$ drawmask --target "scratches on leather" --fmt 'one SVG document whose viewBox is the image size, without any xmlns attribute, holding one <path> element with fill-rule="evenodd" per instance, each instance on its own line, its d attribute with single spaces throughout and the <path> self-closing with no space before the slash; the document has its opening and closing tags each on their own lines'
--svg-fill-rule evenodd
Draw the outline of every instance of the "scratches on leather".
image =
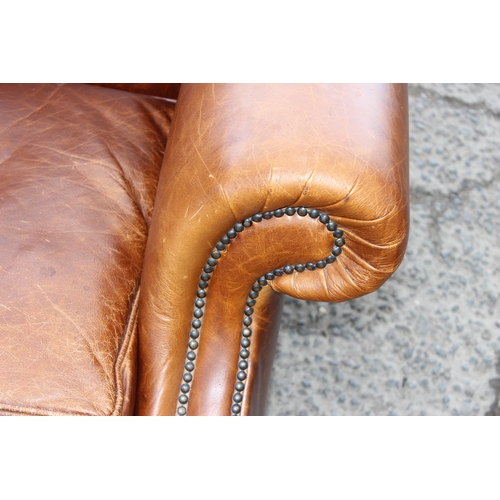
<svg viewBox="0 0 500 500">
<path fill-rule="evenodd" d="M 161 99 L 84 85 L 9 85 L 0 85 L 0 264 L 0 398 L 4 411 L 44 414 L 106 415 L 132 412 L 136 387 L 138 285 L 141 275 L 145 245 L 170 123 L 173 105 Z"/>
<path fill-rule="evenodd" d="M 357 281 L 356 287 L 333 266 L 326 270 L 276 278 L 271 284 L 272 290 L 306 300 L 339 301 L 355 298 L 378 288 L 398 266 L 403 256 L 408 232 L 408 138 L 407 93 L 405 85 L 378 84 L 348 85 L 186 84 L 181 88 L 169 144 L 167 148 L 146 253 L 141 300 L 141 344 L 138 413 L 175 415 L 180 380 L 183 373 L 186 339 L 199 272 L 219 235 L 234 223 L 264 209 L 271 210 L 293 205 L 299 198 L 301 205 L 315 207 L 331 215 L 345 230 L 347 235 L 355 235 L 377 246 L 363 248 L 360 240 L 341 256 Z M 211 324 L 207 314 L 201 351 L 209 335 L 223 362 L 218 365 L 216 354 L 204 353 L 213 363 L 205 368 L 199 362 L 190 405 L 190 414 L 221 414 L 226 410 L 215 403 L 197 400 L 195 388 L 216 401 L 230 401 L 226 388 L 232 389 L 234 374 L 229 377 L 226 367 L 237 364 L 237 352 L 229 339 L 235 333 L 221 331 L 221 325 Z M 281 238 L 300 252 L 305 240 L 301 231 L 291 228 L 289 232 L 269 233 L 267 242 L 256 241 L 249 234 L 251 254 L 241 247 L 232 267 L 246 286 L 245 297 L 255 277 L 266 271 L 261 260 L 284 256 Z M 242 284 L 232 280 L 230 268 L 222 273 L 220 267 L 217 271 L 236 292 L 229 294 L 212 281 L 212 294 L 207 307 L 211 309 L 217 292 L 225 304 L 213 307 L 215 316 L 224 314 L 236 324 L 244 301 Z M 370 264 L 376 271 L 368 272 L 356 255 Z M 395 243 L 394 252 L 378 247 Z M 218 186 L 223 186 L 229 205 Z M 358 187 L 351 191 L 357 178 Z M 325 273 L 329 282 L 325 288 Z"/>
</svg>

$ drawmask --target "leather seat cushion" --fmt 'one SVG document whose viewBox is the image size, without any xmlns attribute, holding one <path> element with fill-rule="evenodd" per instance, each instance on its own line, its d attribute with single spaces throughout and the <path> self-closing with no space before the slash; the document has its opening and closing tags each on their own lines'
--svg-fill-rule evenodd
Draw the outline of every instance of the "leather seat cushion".
<svg viewBox="0 0 500 500">
<path fill-rule="evenodd" d="M 102 415 L 132 413 L 135 394 L 137 300 L 144 251 L 157 183 L 173 111 L 173 104 L 164 99 L 88 85 L 19 85 L 0 85 L 0 413 Z"/>
</svg>

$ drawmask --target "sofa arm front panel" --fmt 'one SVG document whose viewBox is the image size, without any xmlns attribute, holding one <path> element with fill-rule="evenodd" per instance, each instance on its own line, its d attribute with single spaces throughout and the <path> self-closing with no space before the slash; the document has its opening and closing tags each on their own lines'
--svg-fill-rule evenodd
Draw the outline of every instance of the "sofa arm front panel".
<svg viewBox="0 0 500 500">
<path fill-rule="evenodd" d="M 291 207 L 306 207 L 330 216 L 344 233 L 346 243 L 340 256 L 324 268 L 278 276 L 268 282 L 268 288 L 306 300 L 343 301 L 374 291 L 391 275 L 403 258 L 408 233 L 408 154 L 407 91 L 405 85 L 182 85 L 164 161 L 147 248 L 141 295 L 138 413 L 175 414 L 183 374 L 200 275 L 219 239 L 233 226 L 255 215 Z M 334 239 L 317 218 L 294 215 L 266 219 L 247 228 L 226 248 L 212 274 L 202 321 L 194 378 L 189 384 L 189 414 L 229 414 L 238 361 L 243 312 L 252 283 L 262 275 L 287 264 L 314 262 L 331 254 Z M 273 295 L 267 290 L 255 308 L 256 323 L 270 320 Z M 251 395 L 263 389 L 252 385 L 252 365 L 249 361 L 247 387 L 242 404 L 243 415 L 253 406 Z M 253 357 L 259 349 L 250 350 Z"/>
</svg>

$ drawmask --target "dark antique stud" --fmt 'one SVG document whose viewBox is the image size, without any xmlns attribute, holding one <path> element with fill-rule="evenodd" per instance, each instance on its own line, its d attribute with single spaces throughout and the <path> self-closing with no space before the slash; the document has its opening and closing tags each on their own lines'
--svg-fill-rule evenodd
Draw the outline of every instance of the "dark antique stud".
<svg viewBox="0 0 500 500">
<path fill-rule="evenodd" d="M 205 298 L 207 294 L 208 293 L 204 290 L 198 290 L 197 293 L 197 297 L 201 298 Z"/>
<path fill-rule="evenodd" d="M 248 218 L 244 220 L 243 225 L 245 227 L 250 227 L 252 224 L 252 219 L 250 218 Z"/>
<path fill-rule="evenodd" d="M 203 310 L 199 309 L 195 309 L 194 313 L 193 314 L 195 318 L 201 318 L 203 315 Z"/>
<path fill-rule="evenodd" d="M 302 216 L 306 216 L 308 212 L 308 211 L 305 207 L 301 207 L 297 209 L 297 211 L 298 215 Z"/>
<path fill-rule="evenodd" d="M 253 334 L 252 333 L 251 329 L 247 328 L 243 328 L 242 333 L 243 336 L 245 337 L 249 337 Z"/>
<path fill-rule="evenodd" d="M 230 239 L 234 239 L 237 235 L 237 233 L 234 229 L 230 229 L 226 234 Z"/>
<path fill-rule="evenodd" d="M 324 213 L 319 216 L 319 218 L 320 222 L 324 224 L 328 224 L 330 222 L 330 218 L 328 214 L 324 214 Z"/>
<path fill-rule="evenodd" d="M 244 387 L 245 387 L 243 383 L 239 381 L 235 384 L 235 390 L 239 392 L 243 391 Z"/>
<path fill-rule="evenodd" d="M 243 338 L 240 343 L 241 347 L 246 348 L 248 348 L 249 347 L 251 343 L 250 339 L 246 338 Z"/>
<path fill-rule="evenodd" d="M 326 262 L 325 260 L 321 260 L 316 262 L 316 267 L 320 269 L 322 269 L 326 267 Z"/>
<path fill-rule="evenodd" d="M 282 217 L 284 214 L 285 213 L 283 209 L 276 209 L 278 210 L 274 210 L 274 216 L 278 218 Z"/>
<path fill-rule="evenodd" d="M 242 381 L 246 379 L 247 378 L 247 374 L 243 371 L 239 371 L 237 374 L 237 376 L 238 380 Z"/>
<path fill-rule="evenodd" d="M 197 349 L 199 345 L 198 341 L 194 340 L 190 340 L 188 345 L 190 349 L 195 350 Z"/>
<path fill-rule="evenodd" d="M 252 307 L 256 304 L 256 300 L 254 299 L 251 299 L 247 300 L 246 304 L 248 307 Z"/>
<path fill-rule="evenodd" d="M 282 276 L 284 273 L 283 269 L 278 268 L 273 271 L 273 274 L 276 276 Z"/>
<path fill-rule="evenodd" d="M 191 362 L 189 362 L 185 364 L 185 367 L 186 371 L 190 372 L 194 370 L 194 364 Z"/>
<path fill-rule="evenodd" d="M 217 260 L 213 258 L 209 258 L 208 260 L 207 258 L 207 264 L 210 266 L 214 266 L 214 268 L 217 264 Z"/>
<path fill-rule="evenodd" d="M 193 377 L 191 373 L 185 373 L 183 376 L 183 380 L 188 383 L 192 381 Z"/>
<path fill-rule="evenodd" d="M 232 405 L 231 409 L 234 414 L 236 414 L 240 413 L 241 409 L 241 406 L 239 404 L 235 404 L 233 405 Z"/>
<path fill-rule="evenodd" d="M 251 316 L 253 314 L 254 310 L 252 307 L 247 307 L 246 309 L 245 307 L 244 314 L 247 316 Z"/>
<path fill-rule="evenodd" d="M 284 272 L 287 274 L 292 274 L 294 271 L 294 266 L 290 265 L 285 265 L 283 268 Z"/>
<path fill-rule="evenodd" d="M 342 253 L 342 249 L 338 247 L 334 247 L 332 251 L 332 254 L 336 256 L 338 256 Z"/>
<path fill-rule="evenodd" d="M 262 290 L 262 286 L 259 284 L 254 284 L 252 287 L 252 291 L 258 292 Z"/>
<path fill-rule="evenodd" d="M 336 230 L 337 228 L 338 227 L 336 222 L 332 221 L 330 221 L 327 225 L 327 230 L 332 232 Z"/>
<path fill-rule="evenodd" d="M 186 413 L 186 408 L 184 406 L 180 406 L 179 408 L 178 406 L 177 412 L 180 416 L 184 416 Z"/>
<path fill-rule="evenodd" d="M 269 272 L 265 274 L 265 279 L 269 281 L 274 280 L 275 276 L 274 273 L 270 272 Z"/>
<path fill-rule="evenodd" d="M 196 319 L 192 321 L 192 324 L 193 328 L 198 329 L 201 327 L 201 321 L 198 319 Z"/>
<path fill-rule="evenodd" d="M 249 351 L 246 349 L 244 349 L 240 351 L 239 356 L 243 359 L 247 359 L 249 356 Z"/>
<path fill-rule="evenodd" d="M 240 403 L 242 401 L 243 397 L 241 394 L 242 393 L 237 393 L 233 395 L 233 401 L 236 403 Z"/>
<path fill-rule="evenodd" d="M 187 356 L 186 354 L 187 359 L 191 360 L 189 361 L 194 361 L 196 358 L 196 353 L 192 351 L 188 351 Z"/>
<path fill-rule="evenodd" d="M 212 273 L 214 271 L 214 267 L 213 267 L 209 265 L 205 265 L 203 269 L 205 273 Z"/>
<path fill-rule="evenodd" d="M 238 366 L 240 369 L 241 370 L 246 370 L 248 367 L 248 362 L 244 360 L 240 360 L 238 364 Z"/>
<path fill-rule="evenodd" d="M 229 237 L 225 236 L 223 236 L 220 241 L 224 244 L 227 245 L 231 243 L 231 239 Z"/>
<path fill-rule="evenodd" d="M 325 260 L 327 264 L 333 263 L 336 259 L 336 256 L 334 255 L 329 255 Z"/>
<path fill-rule="evenodd" d="M 259 222 L 263 220 L 262 214 L 258 213 L 252 216 L 252 220 L 255 222 Z"/>
<path fill-rule="evenodd" d="M 195 300 L 195 306 L 199 308 L 200 308 L 204 307 L 205 303 L 205 301 L 203 299 L 199 298 Z"/>
<path fill-rule="evenodd" d="M 335 229 L 337 230 L 333 231 L 333 234 L 335 238 L 341 238 L 343 235 L 343 231 L 339 229 Z"/>
<path fill-rule="evenodd" d="M 335 244 L 340 247 L 344 245 L 345 243 L 345 242 L 344 238 L 340 237 L 342 238 L 338 238 L 335 240 Z"/>
<path fill-rule="evenodd" d="M 215 250 L 211 252 L 211 254 L 212 258 L 217 259 L 219 259 L 221 257 L 221 253 L 217 250 Z"/>
<path fill-rule="evenodd" d="M 216 245 L 215 245 L 218 250 L 222 251 L 226 249 L 226 245 L 221 242 L 217 242 Z"/>
<path fill-rule="evenodd" d="M 309 210 L 309 216 L 312 218 L 318 218 L 320 214 L 318 210 L 316 209 L 313 209 Z"/>
<path fill-rule="evenodd" d="M 316 266 L 314 263 L 310 262 L 307 262 L 309 263 L 306 263 L 305 267 L 307 267 L 305 268 L 309 270 L 313 270 L 317 267 Z"/>
<path fill-rule="evenodd" d="M 208 273 L 203 273 L 200 275 L 200 279 L 203 281 L 209 281 L 211 279 L 211 275 Z"/>
<path fill-rule="evenodd" d="M 264 286 L 268 285 L 267 284 L 267 281 L 265 277 L 260 277 L 258 280 L 259 285 Z"/>
<path fill-rule="evenodd" d="M 299 272 L 303 272 L 305 270 L 305 266 L 302 264 L 296 264 L 295 266 L 295 270 Z"/>
<path fill-rule="evenodd" d="M 267 219 L 271 219 L 273 217 L 273 213 L 269 211 L 267 211 L 262 214 L 262 216 L 263 218 L 269 220 Z"/>
<path fill-rule="evenodd" d="M 244 227 L 242 223 L 236 223 L 233 227 L 236 232 L 242 232 L 244 229 Z"/>
<path fill-rule="evenodd" d="M 198 338 L 200 334 L 198 330 L 191 330 L 190 332 L 190 336 L 192 339 L 196 339 Z"/>
<path fill-rule="evenodd" d="M 295 214 L 297 209 L 294 207 L 287 207 L 285 210 L 286 215 L 291 216 Z"/>
<path fill-rule="evenodd" d="M 252 290 L 249 294 L 249 297 L 253 299 L 254 299 L 258 298 L 259 294 L 258 292 Z"/>
<path fill-rule="evenodd" d="M 243 324 L 246 326 L 250 326 L 252 323 L 252 318 L 250 317 L 245 317 L 243 321 Z"/>
<path fill-rule="evenodd" d="M 208 283 L 205 281 L 201 281 L 198 283 L 198 287 L 201 289 L 204 289 L 208 287 Z"/>
<path fill-rule="evenodd" d="M 180 395 L 178 399 L 179 403 L 184 404 L 186 404 L 187 403 L 189 399 L 187 395 L 183 394 L 181 395 Z"/>
<path fill-rule="evenodd" d="M 181 392 L 185 394 L 189 392 L 190 391 L 190 387 L 189 384 L 185 383 L 183 384 L 182 384 L 180 388 Z"/>
</svg>

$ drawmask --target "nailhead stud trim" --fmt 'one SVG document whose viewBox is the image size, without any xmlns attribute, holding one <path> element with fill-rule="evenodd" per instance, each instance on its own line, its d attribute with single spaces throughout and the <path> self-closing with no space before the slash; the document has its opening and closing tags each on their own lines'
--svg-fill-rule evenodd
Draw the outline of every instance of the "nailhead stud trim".
<svg viewBox="0 0 500 500">
<path fill-rule="evenodd" d="M 289 264 L 269 272 L 257 279 L 249 294 L 243 314 L 240 348 L 238 368 L 231 404 L 231 416 L 237 416 L 241 415 L 243 395 L 248 374 L 248 359 L 250 355 L 250 351 L 252 331 L 251 327 L 255 304 L 263 287 L 276 278 L 285 274 L 291 274 L 295 271 L 302 272 L 309 270 L 321 269 L 334 262 L 342 252 L 342 248 L 345 244 L 344 233 L 338 227 L 337 223 L 331 220 L 329 215 L 321 212 L 316 209 L 309 209 L 305 207 L 287 207 L 280 209 L 256 214 L 240 223 L 236 223 L 216 244 L 207 261 L 200 276 L 194 307 L 192 325 L 186 358 L 185 370 L 183 375 L 178 398 L 177 415 L 182 416 L 187 416 L 189 396 L 196 366 L 195 361 L 201 335 L 200 331 L 209 284 L 213 272 L 227 247 L 244 229 L 264 220 L 268 220 L 274 217 L 292 216 L 296 213 L 303 217 L 308 216 L 318 220 L 325 226 L 328 231 L 333 233 L 334 245 L 331 254 L 323 259 L 316 262 L 301 263 L 293 265 Z"/>
</svg>

